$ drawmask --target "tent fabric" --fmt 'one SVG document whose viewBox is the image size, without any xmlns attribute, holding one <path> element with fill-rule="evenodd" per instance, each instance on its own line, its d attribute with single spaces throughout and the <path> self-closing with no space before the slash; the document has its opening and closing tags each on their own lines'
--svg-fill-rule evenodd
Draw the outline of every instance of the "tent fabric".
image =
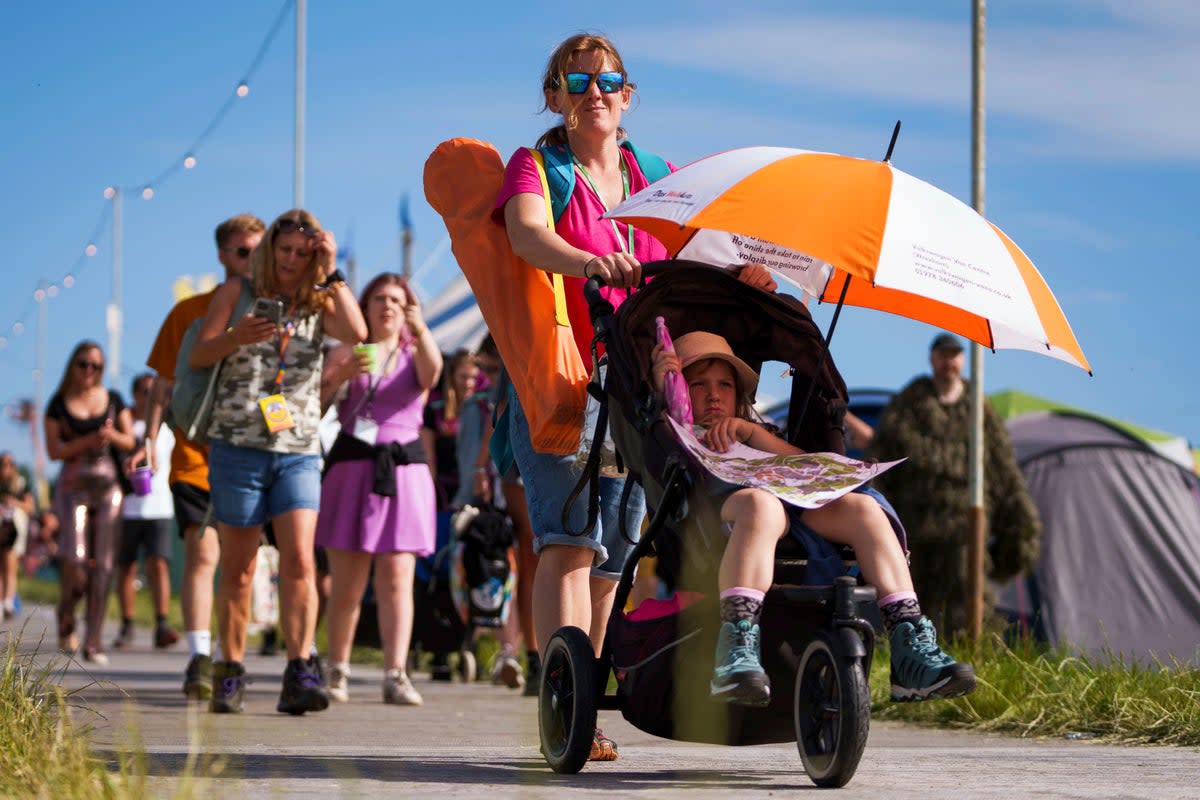
<svg viewBox="0 0 1200 800">
<path fill-rule="evenodd" d="M 1072 414 L 1042 412 L 1018 416 L 1007 422 L 1030 493 L 1041 514 L 1044 529 L 1041 553 L 1032 575 L 1002 589 L 998 607 L 1028 620 L 1035 616 L 1050 643 L 1068 645 L 1095 656 L 1117 655 L 1142 662 L 1155 658 L 1200 664 L 1200 488 L 1196 475 L 1151 448 L 1147 444 L 1101 420 Z"/>
<path fill-rule="evenodd" d="M 486 334 L 486 325 L 465 275 L 459 274 L 422 309 L 427 323 L 440 349 L 444 352 L 450 352 L 463 347 L 475 350 Z"/>
<path fill-rule="evenodd" d="M 989 395 L 989 401 L 1000 416 L 1005 420 L 1037 412 L 1055 412 L 1077 415 L 1100 421 L 1125 432 L 1138 441 L 1143 442 L 1184 468 L 1200 474 L 1200 457 L 1194 455 L 1186 439 L 1177 435 L 1159 431 L 1105 416 L 1016 390 L 1006 390 Z"/>
</svg>

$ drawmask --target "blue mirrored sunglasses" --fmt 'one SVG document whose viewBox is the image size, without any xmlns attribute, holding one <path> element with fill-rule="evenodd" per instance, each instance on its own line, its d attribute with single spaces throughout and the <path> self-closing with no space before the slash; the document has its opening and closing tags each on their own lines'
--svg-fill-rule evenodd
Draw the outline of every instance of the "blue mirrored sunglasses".
<svg viewBox="0 0 1200 800">
<path fill-rule="evenodd" d="M 582 94 L 587 92 L 594 78 L 600 93 L 608 94 L 620 92 L 626 85 L 625 77 L 619 72 L 611 71 L 598 73 L 570 72 L 565 75 L 567 90 L 569 94 Z"/>
</svg>

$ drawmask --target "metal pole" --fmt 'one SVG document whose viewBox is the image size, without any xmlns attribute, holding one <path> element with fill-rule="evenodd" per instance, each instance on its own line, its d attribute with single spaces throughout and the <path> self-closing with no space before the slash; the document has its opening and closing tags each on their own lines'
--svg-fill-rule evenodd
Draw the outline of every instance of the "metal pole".
<svg viewBox="0 0 1200 800">
<path fill-rule="evenodd" d="M 970 415 L 971 423 L 969 446 L 970 471 L 969 480 L 970 505 L 969 512 L 967 611 L 968 634 L 972 641 L 979 642 L 983 628 L 984 556 L 987 531 L 984 503 L 984 387 L 983 346 L 973 342 L 971 349 Z M 979 214 L 984 215 L 985 179 L 985 105 L 984 99 L 985 54 L 985 0 L 973 0 L 972 31 L 972 113 L 971 117 L 972 149 L 972 206 Z"/>
<path fill-rule="evenodd" d="M 48 333 L 48 296 L 44 280 L 39 287 L 43 290 L 39 297 L 38 310 L 36 359 L 33 408 L 29 410 L 26 421 L 30 429 L 33 451 L 34 493 L 40 504 L 49 499 L 43 488 L 47 486 L 45 478 L 46 467 L 44 450 L 40 442 L 39 430 L 42 424 L 42 414 L 47 401 L 45 392 L 46 374 L 46 356 Z"/>
<path fill-rule="evenodd" d="M 114 186 L 112 199 L 113 205 L 112 230 L 112 293 L 111 302 L 107 310 L 107 325 L 109 336 L 109 350 L 107 358 L 109 385 L 115 387 L 119 386 L 121 370 L 121 349 L 122 315 L 121 301 L 122 291 L 122 249 L 123 227 L 122 198 L 121 190 Z"/>
<path fill-rule="evenodd" d="M 402 233 L 401 241 L 402 247 L 402 275 L 406 280 L 410 279 L 412 274 L 411 265 L 411 251 L 413 239 L 411 231 L 406 228 Z"/>
<path fill-rule="evenodd" d="M 294 181 L 293 204 L 295 208 L 303 208 L 304 194 L 305 103 L 306 27 L 306 0 L 296 0 L 295 7 L 295 121 L 294 144 Z"/>
</svg>

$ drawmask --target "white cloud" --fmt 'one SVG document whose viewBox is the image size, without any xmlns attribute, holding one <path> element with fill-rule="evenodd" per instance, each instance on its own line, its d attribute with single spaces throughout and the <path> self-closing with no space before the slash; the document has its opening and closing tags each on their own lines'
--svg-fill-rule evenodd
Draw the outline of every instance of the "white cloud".
<svg viewBox="0 0 1200 800">
<path fill-rule="evenodd" d="M 1114 1 L 1102 6 L 1089 5 L 1093 17 L 1107 8 L 1113 21 L 1065 24 L 1007 23 L 1001 11 L 988 18 L 985 98 L 988 114 L 1023 119 L 1039 125 L 1029 149 L 1046 155 L 1138 161 L 1177 159 L 1200 162 L 1200 104 L 1193 102 L 1200 77 L 1200 53 L 1193 44 L 1200 27 L 1200 4 L 1161 0 L 1127 7 Z M 664 47 L 660 31 L 630 31 L 621 37 L 628 59 L 723 73 L 750 83 L 787 86 L 866 99 L 958 111 L 970 107 L 969 25 L 964 14 L 962 23 L 863 17 L 798 16 L 745 18 L 730 23 L 682 25 L 671 37 L 687 46 Z"/>
</svg>

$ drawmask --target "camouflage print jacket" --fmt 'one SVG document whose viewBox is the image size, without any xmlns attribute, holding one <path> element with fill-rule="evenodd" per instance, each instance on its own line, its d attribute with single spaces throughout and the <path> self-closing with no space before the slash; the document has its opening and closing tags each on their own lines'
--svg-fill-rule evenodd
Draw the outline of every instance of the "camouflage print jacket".
<svg viewBox="0 0 1200 800">
<path fill-rule="evenodd" d="M 220 374 L 208 437 L 237 446 L 284 453 L 316 454 L 320 452 L 318 429 L 321 417 L 319 390 L 323 361 L 321 344 L 324 337 L 322 313 L 300 313 L 294 320 L 296 327 L 285 352 L 286 366 L 282 388 L 276 389 L 275 380 L 280 363 L 278 336 L 261 343 L 240 346 L 226 358 Z M 269 433 L 258 401 L 278 392 L 283 395 L 295 426 L 275 434 Z"/>
<path fill-rule="evenodd" d="M 879 476 L 873 484 L 891 500 L 907 529 L 913 553 L 967 541 L 968 511 L 970 396 L 969 385 L 957 402 L 946 406 L 939 401 L 931 378 L 924 376 L 914 380 L 893 398 L 881 417 L 867 455 L 882 461 L 908 457 L 908 461 Z M 1038 554 L 1041 526 L 1037 510 L 1029 496 L 1005 426 L 989 403 L 985 403 L 984 428 L 985 445 L 984 456 L 985 510 L 988 526 L 989 578 L 1001 583 L 1033 566 Z"/>
</svg>

